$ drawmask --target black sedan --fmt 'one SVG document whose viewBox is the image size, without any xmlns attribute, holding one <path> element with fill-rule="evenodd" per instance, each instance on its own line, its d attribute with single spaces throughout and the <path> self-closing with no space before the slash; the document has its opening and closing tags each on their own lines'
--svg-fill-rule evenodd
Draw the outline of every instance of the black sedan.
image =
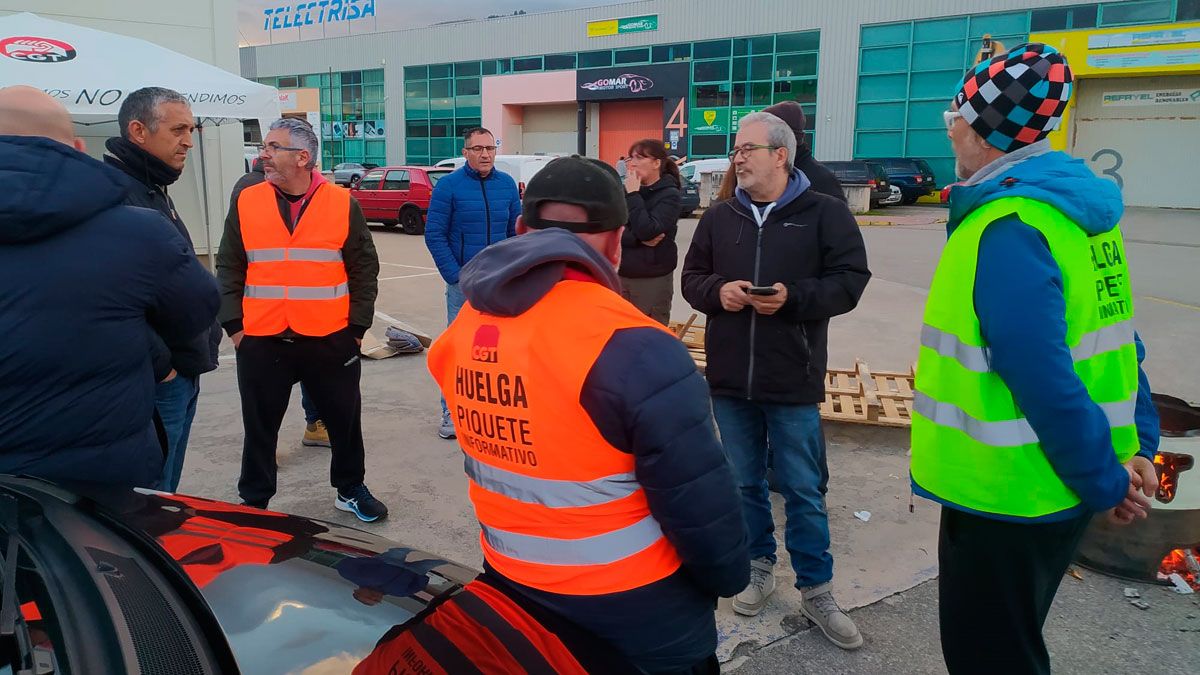
<svg viewBox="0 0 1200 675">
<path fill-rule="evenodd" d="M 599 640 L 519 596 L 500 580 L 374 535 L 335 524 L 204 499 L 144 490 L 133 491 L 57 485 L 34 479 L 0 476 L 0 550 L 3 554 L 0 593 L 0 672 L 49 673 L 283 674 L 288 673 L 601 673 L 634 671 Z"/>
</svg>

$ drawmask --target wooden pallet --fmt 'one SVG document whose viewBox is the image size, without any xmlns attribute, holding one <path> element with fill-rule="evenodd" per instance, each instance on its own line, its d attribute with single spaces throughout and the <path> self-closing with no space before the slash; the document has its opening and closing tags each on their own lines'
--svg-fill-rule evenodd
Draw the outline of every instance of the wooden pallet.
<svg viewBox="0 0 1200 675">
<path fill-rule="evenodd" d="M 915 365 L 907 372 L 872 372 L 864 361 L 856 359 L 854 369 L 828 368 L 825 379 L 826 399 L 820 406 L 820 413 L 825 420 L 896 427 L 911 427 Z M 698 316 L 694 314 L 685 322 L 671 322 L 669 329 L 679 337 L 703 374 L 706 366 L 704 346 L 705 327 L 695 323 Z"/>
<path fill-rule="evenodd" d="M 911 427 L 911 416 L 915 367 L 908 372 L 871 372 L 864 360 L 856 360 L 854 369 L 828 369 L 826 376 L 826 397 L 820 408 L 822 418 L 836 421 L 898 427 Z"/>
</svg>

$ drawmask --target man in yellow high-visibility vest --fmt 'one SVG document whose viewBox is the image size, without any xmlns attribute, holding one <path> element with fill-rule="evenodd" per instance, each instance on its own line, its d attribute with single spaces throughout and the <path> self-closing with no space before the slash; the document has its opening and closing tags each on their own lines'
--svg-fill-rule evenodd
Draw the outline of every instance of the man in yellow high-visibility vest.
<svg viewBox="0 0 1200 675">
<path fill-rule="evenodd" d="M 1058 125 L 1074 80 L 1065 58 L 1050 46 L 1028 43 L 970 69 L 944 118 L 963 184 L 952 189 L 948 240 L 932 282 L 924 315 L 913 412 L 911 473 L 915 492 L 942 504 L 939 556 L 940 623 L 944 658 L 951 673 L 1048 673 L 1051 664 L 1040 632 L 1059 583 L 1093 514 L 1106 511 L 1119 523 L 1145 517 L 1156 481 L 1152 460 L 1159 424 L 1139 362 L 1144 353 L 1133 329 L 1133 299 L 1119 222 L 1123 207 L 1118 186 L 1095 176 L 1081 161 L 1051 150 L 1045 136 Z"/>
</svg>

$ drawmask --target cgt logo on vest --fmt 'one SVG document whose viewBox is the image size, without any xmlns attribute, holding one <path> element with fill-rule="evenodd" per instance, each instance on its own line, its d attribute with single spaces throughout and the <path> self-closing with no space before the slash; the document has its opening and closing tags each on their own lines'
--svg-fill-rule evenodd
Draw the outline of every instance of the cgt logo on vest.
<svg viewBox="0 0 1200 675">
<path fill-rule="evenodd" d="M 481 325 L 476 331 L 473 341 L 471 355 L 472 360 L 487 363 L 498 363 L 498 344 L 500 335 L 498 327 L 494 325 Z"/>
</svg>

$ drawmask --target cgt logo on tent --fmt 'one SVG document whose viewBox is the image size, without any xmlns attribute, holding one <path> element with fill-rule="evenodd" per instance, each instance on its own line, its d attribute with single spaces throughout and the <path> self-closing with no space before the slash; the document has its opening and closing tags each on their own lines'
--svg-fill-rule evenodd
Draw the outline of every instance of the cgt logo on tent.
<svg viewBox="0 0 1200 675">
<path fill-rule="evenodd" d="M 50 38 L 27 36 L 13 36 L 0 40 L 0 54 L 12 59 L 29 62 L 44 63 L 59 63 L 74 59 L 77 55 L 75 48 L 68 43 Z"/>
</svg>

